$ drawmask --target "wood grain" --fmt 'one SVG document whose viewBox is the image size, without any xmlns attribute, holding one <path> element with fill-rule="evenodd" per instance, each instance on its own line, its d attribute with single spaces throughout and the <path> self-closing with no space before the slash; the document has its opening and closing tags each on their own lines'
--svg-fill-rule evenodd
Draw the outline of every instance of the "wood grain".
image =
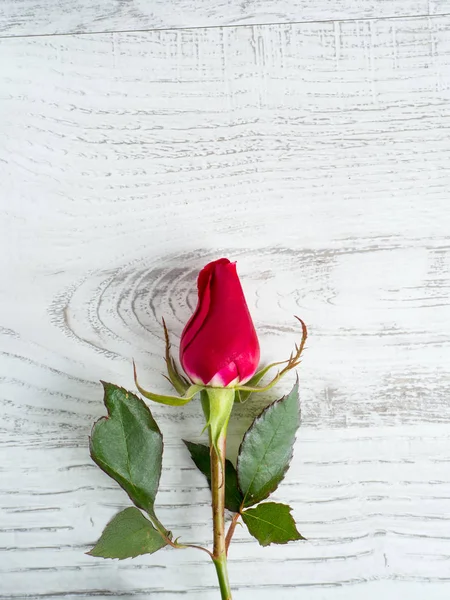
<svg viewBox="0 0 450 600">
<path fill-rule="evenodd" d="M 283 598 L 296 599 L 300 593 L 309 598 L 356 598 L 363 593 L 375 598 L 381 593 L 392 599 L 409 589 L 416 598 L 421 590 L 438 599 L 445 599 L 450 584 L 446 564 L 449 558 L 450 538 L 448 529 L 450 484 L 448 466 L 449 426 L 429 426 L 368 429 L 315 430 L 305 427 L 300 436 L 292 469 L 276 494 L 277 499 L 291 502 L 300 529 L 309 541 L 278 547 L 262 548 L 239 527 L 230 554 L 230 569 L 237 600 L 252 598 L 255 594 L 266 600 L 276 594 Z M 27 442 L 15 448 L 17 469 L 2 476 L 1 504 L 4 521 L 0 546 L 8 560 L 2 563 L 2 600 L 33 598 L 160 598 L 217 598 L 213 569 L 200 552 L 165 550 L 153 556 L 118 562 L 92 558 L 83 554 L 99 535 L 106 521 L 128 503 L 125 494 L 91 463 L 85 446 L 53 448 Z M 163 432 L 166 436 L 166 460 L 159 497 L 158 513 L 165 524 L 182 539 L 211 543 L 209 519 L 206 519 L 209 492 L 202 477 L 189 463 L 173 423 L 164 423 Z M 198 437 L 198 424 L 183 422 L 183 435 Z"/>
<path fill-rule="evenodd" d="M 143 383 L 164 391 L 161 316 L 166 317 L 176 348 L 182 328 L 195 304 L 195 275 L 204 263 L 223 254 L 236 260 L 261 341 L 263 361 L 288 355 L 298 337 L 294 313 L 309 323 L 310 337 L 301 370 L 303 421 L 292 468 L 277 497 L 292 503 L 305 543 L 263 550 L 241 530 L 231 555 L 237 600 L 270 599 L 355 600 L 361 596 L 447 599 L 450 590 L 449 355 L 450 178 L 449 173 L 450 17 L 241 27 L 0 40 L 0 177 L 2 182 L 0 364 L 2 417 L 0 447 L 1 599 L 178 598 L 213 600 L 217 595 L 212 569 L 197 554 L 168 552 L 118 564 L 83 555 L 112 514 L 127 503 L 124 494 L 88 460 L 87 439 L 93 420 L 103 414 L 99 378 L 132 388 L 131 357 L 136 359 Z M 161 520 L 186 540 L 210 541 L 206 487 L 181 447 L 180 438 L 198 439 L 202 426 L 197 402 L 178 410 L 160 406 L 153 408 L 167 441 L 160 505 Z M 233 421 L 232 453 L 256 410 L 274 394 L 240 408 Z"/>
<path fill-rule="evenodd" d="M 339 20 L 421 16 L 450 13 L 449 0 L 331 0 L 319 3 L 312 0 L 179 0 L 106 0 L 95 3 L 90 0 L 61 0 L 57 2 L 37 0 L 2 0 L 0 12 L 0 33 L 6 36 L 42 35 L 122 31 L 139 31 L 153 29 L 224 26 Z"/>
</svg>

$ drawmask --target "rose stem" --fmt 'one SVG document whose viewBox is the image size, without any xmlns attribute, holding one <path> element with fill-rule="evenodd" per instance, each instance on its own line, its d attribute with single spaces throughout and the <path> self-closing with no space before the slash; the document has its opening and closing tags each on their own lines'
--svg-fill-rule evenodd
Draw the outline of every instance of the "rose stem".
<svg viewBox="0 0 450 600">
<path fill-rule="evenodd" d="M 211 478 L 212 500 L 213 524 L 213 554 L 212 559 L 216 568 L 221 594 L 222 600 L 231 600 L 232 598 L 228 576 L 227 561 L 227 552 L 225 534 L 225 518 L 224 514 L 225 504 L 225 474 L 226 438 L 226 426 L 218 437 L 217 444 L 217 451 L 211 442 Z"/>
</svg>

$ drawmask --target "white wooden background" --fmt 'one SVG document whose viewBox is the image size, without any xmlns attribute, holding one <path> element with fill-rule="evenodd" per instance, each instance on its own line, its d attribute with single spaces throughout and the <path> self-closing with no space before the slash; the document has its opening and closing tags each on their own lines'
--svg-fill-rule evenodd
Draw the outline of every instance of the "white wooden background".
<svg viewBox="0 0 450 600">
<path fill-rule="evenodd" d="M 1 277 L 0 599 L 86 600 L 93 599 L 215 600 L 218 596 L 213 568 L 200 553 L 166 551 L 123 563 L 84 556 L 111 516 L 129 503 L 126 495 L 89 460 L 87 438 L 93 421 L 104 413 L 99 378 L 133 388 L 130 361 L 135 356 L 145 385 L 169 391 L 163 377 L 161 317 L 165 316 L 176 342 L 195 303 L 195 275 L 205 262 L 223 255 L 236 260 L 260 336 L 264 361 L 287 355 L 298 335 L 292 315 L 298 314 L 309 324 L 310 338 L 301 370 L 303 421 L 291 470 L 275 497 L 290 502 L 306 542 L 262 549 L 242 528 L 237 531 L 230 567 L 236 600 L 350 600 L 450 598 L 450 1 L 444 0 L 239 1 L 235 0 L 65 1 L 2 0 L 0 7 L 0 85 Z M 179 438 L 200 439 L 200 406 L 193 402 L 183 409 L 153 406 L 165 436 L 166 450 L 159 504 L 160 520 L 185 540 L 207 543 L 211 540 L 206 483 L 193 468 Z M 261 403 L 257 399 L 235 413 L 232 449 Z M 293 383 L 285 380 L 279 394 Z"/>
</svg>

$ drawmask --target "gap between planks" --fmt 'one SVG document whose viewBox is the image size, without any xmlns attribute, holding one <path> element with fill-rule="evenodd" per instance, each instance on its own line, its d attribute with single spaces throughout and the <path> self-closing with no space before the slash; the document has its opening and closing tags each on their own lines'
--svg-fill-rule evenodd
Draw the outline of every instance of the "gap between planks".
<svg viewBox="0 0 450 600">
<path fill-rule="evenodd" d="M 390 16 L 384 17 L 360 17 L 336 19 L 312 19 L 289 21 L 279 21 L 243 24 L 228 24 L 206 25 L 179 27 L 152 27 L 140 29 L 133 28 L 117 29 L 112 29 L 97 31 L 91 31 L 58 33 L 20 34 L 14 35 L 0 34 L 0 40 L 10 40 L 34 38 L 70 37 L 106 35 L 115 34 L 127 34 L 134 33 L 139 34 L 146 33 L 176 31 L 202 30 L 211 29 L 234 29 L 254 27 L 289 26 L 294 26 L 312 24 L 340 23 L 394 21 L 407 21 L 423 19 L 432 19 L 446 17 L 450 17 L 450 12 L 441 12 L 443 13 L 427 14 Z"/>
</svg>

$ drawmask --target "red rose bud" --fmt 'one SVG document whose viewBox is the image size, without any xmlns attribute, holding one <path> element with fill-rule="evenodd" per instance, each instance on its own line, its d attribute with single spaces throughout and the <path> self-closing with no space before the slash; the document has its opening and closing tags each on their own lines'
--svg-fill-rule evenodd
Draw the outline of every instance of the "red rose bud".
<svg viewBox="0 0 450 600">
<path fill-rule="evenodd" d="M 236 270 L 236 265 L 224 257 L 205 266 L 200 273 L 198 279 L 198 303 L 194 313 L 183 330 L 180 347 L 180 361 L 186 373 L 194 383 L 218 387 L 241 384 L 249 380 L 255 372 L 259 363 L 260 355 L 259 343 Z"/>
</svg>

